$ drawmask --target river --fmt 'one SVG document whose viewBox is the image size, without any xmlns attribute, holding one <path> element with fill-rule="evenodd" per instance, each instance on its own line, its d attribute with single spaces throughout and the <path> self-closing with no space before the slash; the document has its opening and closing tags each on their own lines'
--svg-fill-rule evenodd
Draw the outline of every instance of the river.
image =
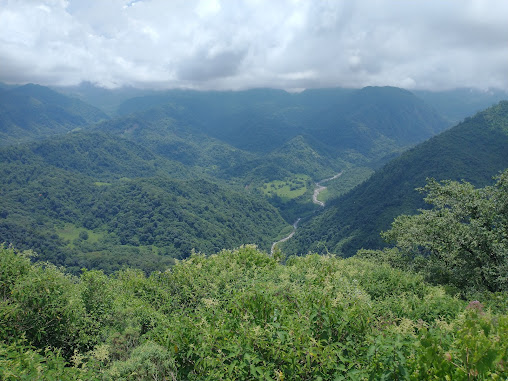
<svg viewBox="0 0 508 381">
<path fill-rule="evenodd" d="M 324 183 L 335 179 L 342 175 L 342 171 L 332 177 L 325 179 L 315 183 L 315 187 L 312 198 L 313 202 L 314 203 L 323 207 L 325 206 L 325 203 L 319 200 L 318 199 L 319 193 L 326 189 L 326 186 L 321 185 Z M 271 249 L 271 255 L 273 256 L 274 251 L 277 244 L 284 242 L 288 240 L 293 237 L 296 231 L 299 222 L 300 222 L 301 218 L 298 218 L 293 224 L 293 231 L 287 236 L 280 240 L 273 243 Z"/>
</svg>

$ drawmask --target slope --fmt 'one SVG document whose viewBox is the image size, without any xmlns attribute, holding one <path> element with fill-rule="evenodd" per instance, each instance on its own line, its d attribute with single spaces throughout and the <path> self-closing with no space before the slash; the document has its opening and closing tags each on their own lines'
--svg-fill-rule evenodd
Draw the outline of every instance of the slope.
<svg viewBox="0 0 508 381">
<path fill-rule="evenodd" d="M 358 90 L 330 89 L 307 91 L 300 94 L 291 94 L 278 90 L 262 89 L 234 92 L 171 91 L 163 94 L 137 98 L 124 102 L 119 109 L 121 114 L 143 111 L 162 105 L 168 106 L 166 115 L 219 140 L 246 151 L 265 154 L 277 149 L 298 135 L 308 135 L 321 144 L 322 154 L 337 155 L 353 157 L 355 153 L 365 156 L 366 160 L 379 159 L 425 139 L 443 130 L 448 125 L 441 117 L 421 100 L 406 90 L 388 87 L 376 88 L 372 87 Z"/>
<path fill-rule="evenodd" d="M 401 214 L 410 214 L 424 206 L 421 195 L 414 189 L 425 185 L 426 177 L 432 177 L 438 180 L 446 179 L 459 180 L 463 179 L 479 186 L 490 182 L 492 177 L 508 166 L 508 102 L 504 101 L 466 120 L 453 128 L 417 146 L 390 162 L 366 181 L 344 196 L 329 203 L 325 211 L 308 222 L 301 225 L 293 239 L 286 244 L 284 250 L 291 253 L 305 253 L 310 250 L 320 252 L 324 251 L 339 252 L 346 256 L 352 255 L 360 248 L 378 248 L 384 245 L 379 235 L 380 231 L 387 229 L 395 217 Z"/>
<path fill-rule="evenodd" d="M 43 86 L 29 84 L 20 87 L 0 89 L 0 145 L 5 145 L 43 138 L 52 135 L 64 133 L 83 126 L 109 118 L 102 111 L 79 100 L 67 97 Z"/>
<path fill-rule="evenodd" d="M 179 164 L 157 157 L 145 149 L 131 142 L 101 134 L 74 133 L 48 141 L 0 149 L 0 242 L 13 243 L 16 247 L 35 249 L 40 259 L 67 265 L 74 272 L 83 267 L 103 269 L 110 272 L 128 264 L 148 271 L 164 268 L 175 258 L 187 257 L 193 248 L 200 251 L 236 247 L 246 243 L 254 243 L 266 250 L 286 224 L 276 209 L 265 201 L 198 178 Z"/>
</svg>

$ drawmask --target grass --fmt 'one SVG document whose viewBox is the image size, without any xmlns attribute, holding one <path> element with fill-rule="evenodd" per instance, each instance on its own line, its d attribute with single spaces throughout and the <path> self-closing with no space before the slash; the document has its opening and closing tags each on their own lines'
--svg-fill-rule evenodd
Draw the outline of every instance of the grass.
<svg viewBox="0 0 508 381">
<path fill-rule="evenodd" d="M 297 198 L 304 195 L 308 190 L 310 184 L 312 184 L 312 180 L 308 175 L 299 174 L 287 179 L 281 180 L 276 180 L 266 183 L 260 188 L 264 195 L 270 197 L 277 196 L 286 201 Z"/>
<path fill-rule="evenodd" d="M 374 171 L 367 167 L 355 167 L 344 170 L 342 175 L 336 179 L 329 182 L 322 184 L 328 188 L 321 192 L 318 197 L 318 200 L 325 202 L 333 198 L 338 197 L 346 193 L 370 177 Z"/>
<path fill-rule="evenodd" d="M 317 199 L 322 202 L 326 202 L 330 197 L 330 192 L 328 188 L 327 188 L 323 190 L 319 193 Z"/>
<path fill-rule="evenodd" d="M 69 246 L 72 247 L 74 240 L 78 239 L 81 232 L 86 232 L 88 236 L 87 241 L 92 243 L 97 242 L 104 237 L 104 233 L 98 233 L 88 229 L 81 227 L 77 227 L 73 224 L 67 223 L 62 226 L 56 229 L 57 235 L 62 239 L 69 242 Z"/>
</svg>

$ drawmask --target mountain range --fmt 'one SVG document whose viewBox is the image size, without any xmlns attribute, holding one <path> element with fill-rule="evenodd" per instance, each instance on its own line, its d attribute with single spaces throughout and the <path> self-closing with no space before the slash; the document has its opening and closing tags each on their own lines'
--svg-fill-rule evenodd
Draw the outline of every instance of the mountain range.
<svg viewBox="0 0 508 381">
<path fill-rule="evenodd" d="M 502 103 L 449 129 L 452 120 L 462 117 L 464 111 L 499 97 L 500 93 L 485 94 L 480 98 L 466 92 L 438 93 L 416 92 L 390 87 L 369 87 L 361 89 L 317 89 L 294 93 L 270 89 L 261 89 L 233 92 L 200 92 L 188 90 L 173 90 L 162 92 L 129 90 L 111 91 L 86 86 L 58 92 L 41 85 L 0 86 L 0 172 L 1 178 L 0 241 L 37 251 L 40 259 L 66 265 L 72 272 L 87 267 L 113 271 L 124 266 L 134 266 L 149 271 L 167 266 L 175 259 L 187 257 L 193 249 L 210 253 L 252 243 L 268 251 L 271 243 L 289 234 L 294 220 L 304 218 L 294 236 L 282 246 L 284 253 L 329 252 L 350 256 L 360 247 L 374 248 L 383 247 L 378 232 L 387 228 L 394 217 L 402 213 L 413 213 L 422 206 L 421 196 L 413 189 L 424 185 L 426 177 L 464 179 L 482 185 L 507 165 L 505 117 L 506 103 Z M 327 184 L 326 205 L 323 209 L 311 201 L 316 182 L 338 174 L 343 174 Z M 94 107 L 84 101 L 95 95 Z"/>
</svg>

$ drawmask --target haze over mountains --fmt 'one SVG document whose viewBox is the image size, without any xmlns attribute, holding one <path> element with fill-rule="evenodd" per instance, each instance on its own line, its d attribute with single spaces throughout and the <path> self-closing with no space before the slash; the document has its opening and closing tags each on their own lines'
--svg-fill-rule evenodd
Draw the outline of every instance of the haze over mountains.
<svg viewBox="0 0 508 381">
<path fill-rule="evenodd" d="M 280 247 L 287 253 L 304 254 L 308 251 L 332 250 L 341 255 L 352 255 L 358 248 L 382 246 L 379 235 L 399 213 L 413 213 L 421 204 L 421 198 L 413 189 L 423 185 L 425 177 L 467 179 L 481 185 L 506 166 L 507 150 L 505 130 L 491 123 L 505 118 L 504 103 L 447 131 L 442 132 L 465 113 L 502 97 L 502 92 L 485 93 L 461 91 L 437 93 L 414 93 L 394 87 L 369 87 L 361 89 L 317 89 L 294 93 L 270 89 L 259 89 L 235 92 L 201 92 L 186 90 L 158 92 L 127 90 L 107 91 L 88 86 L 65 90 L 103 104 L 106 113 L 82 101 L 38 85 L 2 86 L 0 108 L 2 198 L 0 210 L 0 240 L 22 248 L 35 248 L 40 256 L 76 271 L 81 267 L 96 267 L 111 271 L 124 265 L 139 266 L 147 271 L 166 266 L 175 258 L 187 257 L 193 249 L 210 253 L 253 242 L 266 251 L 272 243 L 288 234 L 294 221 L 303 218 L 295 236 Z M 330 182 L 322 200 L 327 200 L 324 210 L 312 202 L 314 183 L 339 173 L 343 175 Z M 436 137 L 390 161 L 408 149 L 436 135 Z M 369 180 L 347 193 L 377 170 Z"/>
<path fill-rule="evenodd" d="M 6 145 L 18 142 L 28 141 L 70 131 L 75 128 L 82 127 L 108 118 L 104 112 L 86 103 L 74 98 L 70 98 L 39 85 L 28 84 L 20 87 L 8 87 L 0 88 L 0 145 Z"/>
</svg>

